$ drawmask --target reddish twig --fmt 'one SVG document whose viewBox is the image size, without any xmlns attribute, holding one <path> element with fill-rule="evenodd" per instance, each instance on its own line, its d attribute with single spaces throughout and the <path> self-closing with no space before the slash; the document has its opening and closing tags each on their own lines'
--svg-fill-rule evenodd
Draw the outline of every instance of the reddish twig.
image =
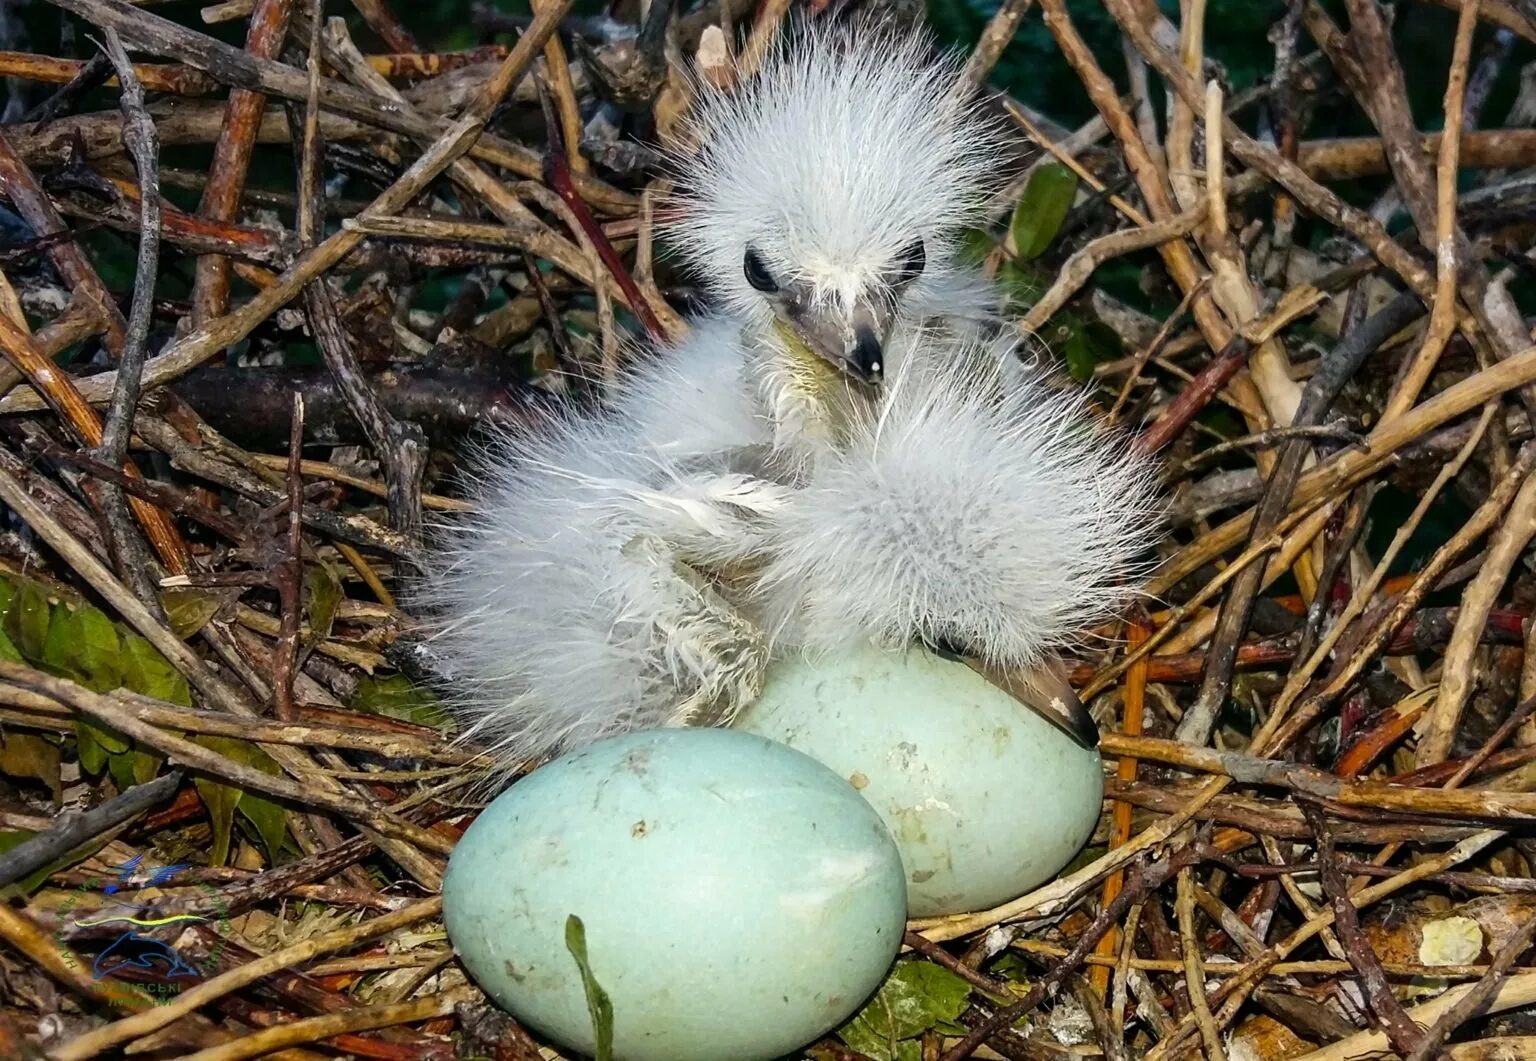
<svg viewBox="0 0 1536 1061">
<path fill-rule="evenodd" d="M 1251 341 L 1237 334 L 1226 345 L 1167 406 L 1161 415 L 1138 436 L 1137 445 L 1148 453 L 1156 453 L 1180 435 L 1199 412 L 1205 408 L 1218 392 L 1244 368 L 1253 348 Z"/>
<path fill-rule="evenodd" d="M 541 89 L 541 101 L 544 111 L 549 147 L 544 157 L 544 181 L 567 205 L 613 279 L 617 283 L 634 313 L 654 341 L 661 343 L 668 341 L 669 336 L 595 218 L 577 188 L 567 157 L 567 148 L 558 115 L 547 92 Z"/>
<path fill-rule="evenodd" d="M 224 122 L 217 140 L 198 214 L 216 222 L 234 222 L 266 102 L 265 94 L 237 87 L 229 93 Z M 230 289 L 230 261 L 222 256 L 203 256 L 197 260 L 193 299 L 193 322 L 196 327 L 227 312 Z M 257 0 L 247 35 L 246 52 L 255 58 L 277 59 L 287 32 L 294 0 Z"/>
</svg>

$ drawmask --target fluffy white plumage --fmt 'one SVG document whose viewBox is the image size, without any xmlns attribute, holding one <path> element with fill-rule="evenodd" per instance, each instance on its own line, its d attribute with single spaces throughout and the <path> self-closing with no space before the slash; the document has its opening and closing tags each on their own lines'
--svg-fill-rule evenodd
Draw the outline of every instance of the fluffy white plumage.
<svg viewBox="0 0 1536 1061">
<path fill-rule="evenodd" d="M 981 206 L 995 136 L 970 107 L 949 97 L 956 67 L 930 55 L 925 37 L 878 26 L 857 31 L 811 29 L 775 50 L 759 75 L 726 94 L 709 89 L 693 116 L 702 150 L 684 164 L 685 218 L 668 233 L 714 293 L 722 311 L 693 321 L 688 339 L 646 360 L 622 378 L 604 413 L 557 413 L 544 430 L 493 440 L 475 460 L 474 515 L 450 527 L 418 599 L 439 618 L 433 642 L 468 730 L 509 767 L 627 729 L 722 721 L 755 697 L 771 652 L 831 649 L 860 637 L 903 646 L 918 638 L 946 640 L 995 663 L 1030 664 L 1116 603 L 1149 524 L 1149 476 L 1121 443 L 1094 430 L 1077 405 L 1032 380 L 991 329 L 995 292 L 955 260 L 959 233 Z M 853 320 L 879 324 L 885 384 L 869 388 L 833 369 L 842 348 L 812 352 L 789 333 L 823 336 Z M 749 281 L 742 257 L 757 252 L 776 282 L 770 292 Z M 919 245 L 920 272 L 897 275 Z"/>
<path fill-rule="evenodd" d="M 888 277 L 914 239 L 925 242 L 927 264 L 905 295 L 914 310 L 961 317 L 986 312 L 997 303 L 967 279 L 954 261 L 962 226 L 974 222 L 996 177 L 1000 133 L 974 106 L 952 94 L 957 68 L 949 59 L 935 59 L 928 36 L 877 22 L 852 31 L 806 23 L 795 36 L 781 37 L 756 78 L 732 93 L 701 82 L 686 130 L 701 146 L 682 166 L 680 203 L 685 217 L 668 234 L 727 313 L 764 327 L 770 318 L 767 303 L 742 275 L 743 246 L 756 247 L 775 276 L 808 285 L 815 301 L 846 309 L 871 292 L 892 296 Z M 971 287 L 970 297 L 955 301 L 962 285 Z"/>
<path fill-rule="evenodd" d="M 704 567 L 756 551 L 762 533 L 744 515 L 779 499 L 740 476 L 730 475 L 719 458 L 673 463 L 645 445 L 620 420 L 573 416 L 553 420 L 537 434 L 500 438 L 477 457 L 476 513 L 455 525 L 419 595 L 442 618 L 434 637 L 455 701 L 471 724 L 469 731 L 508 757 L 508 764 L 623 730 L 661 725 L 690 714 L 684 701 L 704 712 L 717 701 L 751 695 L 766 649 L 714 587 L 677 566 L 690 561 Z"/>
<path fill-rule="evenodd" d="M 794 646 L 825 653 L 870 639 L 897 649 L 918 642 L 950 646 L 999 668 L 1030 668 L 1074 640 L 1083 627 L 1108 616 L 1124 603 L 1156 516 L 1150 466 L 1118 437 L 1098 427 L 1081 403 L 1049 387 L 1041 377 L 1007 372 L 985 345 L 951 344 L 942 360 L 910 359 L 874 408 L 860 411 L 838 456 L 820 463 L 767 518 L 774 532 L 756 590 L 780 651 Z"/>
</svg>

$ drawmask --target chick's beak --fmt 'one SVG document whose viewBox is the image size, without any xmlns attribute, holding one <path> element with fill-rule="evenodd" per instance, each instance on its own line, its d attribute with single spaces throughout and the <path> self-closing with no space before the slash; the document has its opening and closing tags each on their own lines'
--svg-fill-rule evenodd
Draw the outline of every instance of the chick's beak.
<svg viewBox="0 0 1536 1061">
<path fill-rule="evenodd" d="M 966 653 L 955 645 L 929 641 L 925 646 L 940 656 L 965 664 L 995 685 L 1005 690 L 1085 750 L 1096 749 L 1101 741 L 1098 726 L 1069 683 L 1069 672 L 1060 657 L 1047 656 L 1031 669 L 1011 669 L 994 666 Z"/>
<path fill-rule="evenodd" d="M 880 384 L 885 368 L 885 351 L 893 316 L 891 312 L 861 301 L 848 313 L 832 308 L 819 308 L 796 312 L 792 307 L 786 314 L 786 323 L 794 334 L 815 354 L 866 384 Z"/>
</svg>

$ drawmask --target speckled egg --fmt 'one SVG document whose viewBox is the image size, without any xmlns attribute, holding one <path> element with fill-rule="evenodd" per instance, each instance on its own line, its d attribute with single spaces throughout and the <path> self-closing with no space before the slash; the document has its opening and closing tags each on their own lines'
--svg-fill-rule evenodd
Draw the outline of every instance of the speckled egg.
<svg viewBox="0 0 1536 1061">
<path fill-rule="evenodd" d="M 1082 748 L 1018 700 L 965 665 L 919 648 L 895 654 L 871 646 L 824 658 L 789 656 L 770 667 L 763 695 L 736 720 L 734 728 L 775 739 L 817 758 L 853 784 L 888 824 L 901 852 L 907 874 L 910 916 L 935 916 L 988 908 L 1016 897 L 1057 875 L 1092 835 L 1103 799 L 1103 772 L 1099 752 Z"/>
<path fill-rule="evenodd" d="M 620 1061 L 766 1061 L 790 1053 L 840 1024 L 876 989 L 897 953 L 905 923 L 906 895 L 900 856 L 882 820 L 843 778 L 801 752 L 755 735 L 720 729 L 673 729 L 623 735 L 591 745 L 535 770 L 496 799 L 469 827 L 449 860 L 443 888 L 445 923 L 455 951 L 477 984 L 514 1016 L 560 1046 L 590 1054 L 595 1041 L 578 963 L 567 948 L 566 921 L 573 913 L 583 921 L 591 972 L 614 1006 L 614 1057 Z"/>
</svg>

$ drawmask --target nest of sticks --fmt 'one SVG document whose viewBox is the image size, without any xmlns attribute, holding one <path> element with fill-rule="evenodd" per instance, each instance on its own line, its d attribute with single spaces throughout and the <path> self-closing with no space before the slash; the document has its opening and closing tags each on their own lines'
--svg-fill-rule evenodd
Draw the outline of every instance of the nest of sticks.
<svg viewBox="0 0 1536 1061">
<path fill-rule="evenodd" d="M 652 154 L 688 103 L 678 63 L 724 78 L 779 33 L 789 0 L 718 0 L 577 19 L 568 0 L 539 0 L 529 17 L 476 9 L 477 48 L 434 52 L 381 0 L 356 0 L 347 20 L 294 0 L 232 0 L 202 9 L 198 28 L 120 0 L 59 0 L 82 57 L 56 58 L 27 45 L 20 9 L 0 17 L 7 94 L 0 158 L 0 803 L 0 1055 L 11 1058 L 181 1057 L 536 1058 L 555 1056 L 484 999 L 455 964 L 438 918 L 444 861 L 473 815 L 474 748 L 455 744 L 397 593 L 432 513 L 455 511 L 454 451 L 487 422 L 519 429 L 540 406 L 592 393 L 621 368 L 625 336 L 676 336 L 693 292 L 651 247 L 670 190 Z M 976 40 L 963 77 L 984 86 L 1023 32 L 1077 76 L 1051 92 L 1095 117 L 1080 126 L 997 92 L 1024 145 L 980 253 L 1008 284 L 1019 329 L 1045 337 L 1109 416 L 1161 454 L 1174 520 L 1149 597 L 1077 658 L 1072 679 L 1100 722 L 1112 775 L 1098 833 L 1061 878 L 996 910 L 910 924 L 903 961 L 862 1024 L 807 1048 L 812 1059 L 1005 1057 L 1492 1058 L 1536 1053 L 1536 661 L 1528 622 L 1536 600 L 1536 371 L 1528 288 L 1536 164 L 1536 87 L 1491 107 L 1536 45 L 1536 10 L 1516 0 L 1450 0 L 1385 10 L 1374 0 L 1276 3 L 1260 78 L 1236 91 L 1205 51 L 1230 29 L 1191 0 L 1176 23 L 1138 0 L 1005 0 Z M 91 920 L 125 902 L 197 980 L 167 997 L 152 977 L 92 975 L 120 932 Z M 1400 30 L 1410 20 L 1443 29 L 1442 63 L 1405 69 Z M 1428 78 L 1452 121 L 1426 135 L 1409 104 Z M 1078 22 L 1123 44 L 1109 73 Z M 944 979 L 900 975 L 912 963 L 941 966 Z"/>
</svg>

